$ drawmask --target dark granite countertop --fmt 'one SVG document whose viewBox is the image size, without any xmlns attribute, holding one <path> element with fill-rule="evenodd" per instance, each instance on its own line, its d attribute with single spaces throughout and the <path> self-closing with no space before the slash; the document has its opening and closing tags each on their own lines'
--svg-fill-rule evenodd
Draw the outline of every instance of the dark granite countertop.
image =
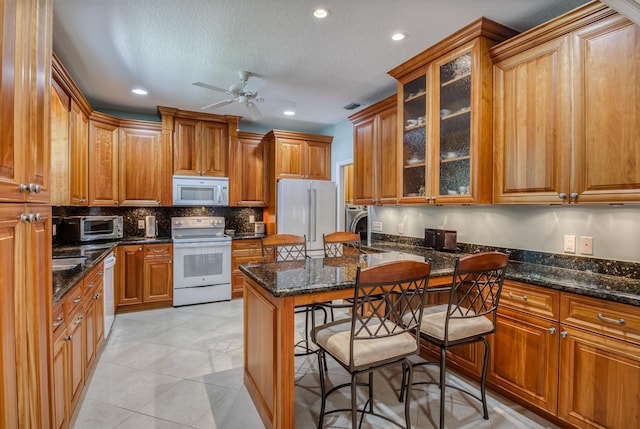
<svg viewBox="0 0 640 429">
<path fill-rule="evenodd" d="M 167 243 L 172 241 L 170 237 L 144 238 L 146 237 L 132 237 L 116 241 L 96 243 L 81 243 L 63 244 L 57 245 L 52 248 L 52 256 L 54 259 L 61 258 L 82 257 L 86 258 L 85 262 L 72 269 L 68 270 L 53 272 L 53 305 L 57 304 L 66 294 L 70 290 L 80 281 L 116 247 L 119 245 Z"/>
<path fill-rule="evenodd" d="M 343 289 L 354 286 L 357 265 L 365 266 L 400 259 L 430 260 L 432 264 L 432 277 L 440 277 L 452 274 L 456 256 L 464 256 L 464 253 L 449 253 L 421 247 L 382 241 L 376 241 L 362 248 L 382 252 L 363 255 L 358 258 L 310 258 L 303 262 L 240 265 L 240 270 L 275 296 L 288 296 Z M 548 288 L 619 302 L 640 307 L 640 280 L 623 277 L 515 261 L 510 261 L 505 277 L 509 279 Z"/>
<path fill-rule="evenodd" d="M 522 262 L 510 260 L 505 274 L 505 278 L 516 281 L 573 293 L 619 302 L 636 306 L 640 306 L 640 280 L 626 277 L 602 274 L 581 270 L 555 267 L 546 265 Z M 466 254 L 441 252 L 426 248 L 404 244 L 384 241 L 374 241 L 369 248 L 376 250 L 389 251 L 400 251 L 422 256 L 429 257 L 434 254 L 440 254 L 442 258 L 450 260 L 453 267 L 456 255 L 464 256 Z"/>
<path fill-rule="evenodd" d="M 237 240 L 256 239 L 260 239 L 266 237 L 266 235 L 264 234 L 256 234 L 252 232 L 248 232 L 246 233 L 237 233 L 233 236 L 232 237 L 233 240 Z"/>
</svg>

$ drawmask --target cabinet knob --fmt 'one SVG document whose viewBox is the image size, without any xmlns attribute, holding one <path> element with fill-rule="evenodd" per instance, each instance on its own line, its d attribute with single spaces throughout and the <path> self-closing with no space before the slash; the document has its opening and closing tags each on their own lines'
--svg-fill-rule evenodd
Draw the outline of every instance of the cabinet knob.
<svg viewBox="0 0 640 429">
<path fill-rule="evenodd" d="M 29 186 L 25 184 L 22 184 L 22 182 L 19 186 L 19 190 L 20 192 L 24 192 L 29 190 Z"/>
<path fill-rule="evenodd" d="M 100 298 L 100 294 L 95 294 L 93 297 L 94 300 L 98 300 Z"/>
<path fill-rule="evenodd" d="M 78 316 L 74 322 L 75 325 L 77 325 L 81 323 L 83 319 L 83 316 L 81 315 L 79 316 Z"/>
<path fill-rule="evenodd" d="M 29 192 L 34 193 L 39 193 L 41 190 L 41 186 L 37 184 L 30 183 L 28 186 L 28 188 Z"/>
<path fill-rule="evenodd" d="M 576 200 L 577 200 L 579 195 L 577 192 L 573 192 L 570 194 L 570 198 Z"/>
<path fill-rule="evenodd" d="M 558 193 L 558 198 L 561 199 L 566 199 L 567 196 L 566 193 L 560 193 L 559 195 Z"/>
<path fill-rule="evenodd" d="M 557 328 L 552 327 L 548 328 L 548 330 L 549 334 L 554 335 L 556 333 L 556 329 Z"/>
<path fill-rule="evenodd" d="M 83 199 L 79 199 L 80 204 L 81 203 L 83 203 L 87 200 Z"/>
<path fill-rule="evenodd" d="M 87 284 L 87 288 L 92 288 L 95 284 L 95 282 L 91 282 Z"/>
<path fill-rule="evenodd" d="M 59 317 L 54 321 L 53 326 L 54 329 L 61 325 L 64 321 L 64 319 L 63 317 Z"/>
<path fill-rule="evenodd" d="M 63 338 L 65 339 L 63 340 L 68 341 L 72 341 L 73 339 L 73 335 L 69 335 Z"/>
<path fill-rule="evenodd" d="M 560 332 L 560 337 L 563 338 L 563 339 L 568 337 L 568 332 L 564 331 Z"/>
<path fill-rule="evenodd" d="M 73 303 L 77 303 L 81 301 L 82 299 L 82 297 L 81 296 L 77 296 L 73 301 Z"/>
</svg>

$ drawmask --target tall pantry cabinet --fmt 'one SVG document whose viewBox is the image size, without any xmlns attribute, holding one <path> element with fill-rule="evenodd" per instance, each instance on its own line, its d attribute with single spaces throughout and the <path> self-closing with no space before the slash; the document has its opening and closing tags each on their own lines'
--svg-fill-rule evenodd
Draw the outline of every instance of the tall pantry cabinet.
<svg viewBox="0 0 640 429">
<path fill-rule="evenodd" d="M 50 89 L 52 0 L 3 0 L 0 4 L 1 33 L 0 38 L 0 53 L 2 60 L 0 75 L 0 115 L 2 134 L 0 142 L 0 258 L 2 265 L 0 276 L 0 382 L 3 386 L 0 392 L 0 427 L 13 428 L 45 428 L 50 426 L 49 397 L 49 347 L 52 329 L 49 324 L 51 309 L 51 217 L 49 177 L 50 167 Z"/>
</svg>

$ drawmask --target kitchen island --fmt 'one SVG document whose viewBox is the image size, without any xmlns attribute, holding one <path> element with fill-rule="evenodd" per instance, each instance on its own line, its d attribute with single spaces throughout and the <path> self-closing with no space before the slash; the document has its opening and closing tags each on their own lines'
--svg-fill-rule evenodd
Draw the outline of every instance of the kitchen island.
<svg viewBox="0 0 640 429">
<path fill-rule="evenodd" d="M 421 256 L 398 252 L 387 252 L 340 258 L 309 258 L 304 261 L 241 265 L 240 269 L 245 274 L 244 303 L 244 383 L 266 428 L 294 428 L 294 307 L 303 305 L 353 297 L 357 268 L 363 268 L 397 260 L 431 260 L 432 272 L 429 287 L 450 283 L 455 261 L 454 255 L 438 252 L 425 256 Z"/>
</svg>

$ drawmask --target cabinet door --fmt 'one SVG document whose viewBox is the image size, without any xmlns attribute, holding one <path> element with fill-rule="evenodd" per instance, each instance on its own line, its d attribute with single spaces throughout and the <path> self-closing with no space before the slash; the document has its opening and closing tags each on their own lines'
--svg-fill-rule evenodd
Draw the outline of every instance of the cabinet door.
<svg viewBox="0 0 640 429">
<path fill-rule="evenodd" d="M 376 140 L 377 161 L 378 171 L 375 175 L 377 182 L 377 198 L 381 204 L 395 204 L 397 201 L 397 139 L 397 109 L 395 106 L 380 113 L 377 118 L 378 126 Z"/>
<path fill-rule="evenodd" d="M 555 414 L 557 409 L 557 389 L 558 383 L 559 323 L 503 309 L 497 317 L 497 323 L 496 332 L 492 339 L 492 347 L 488 372 L 489 379 L 511 394 L 515 395 L 527 402 Z"/>
<path fill-rule="evenodd" d="M 143 299 L 145 303 L 161 301 L 173 301 L 173 281 L 172 260 L 168 258 L 157 258 L 153 259 L 149 258 L 144 260 L 144 288 Z"/>
<path fill-rule="evenodd" d="M 374 141 L 375 117 L 372 117 L 354 124 L 354 161 L 353 165 L 354 177 L 354 204 L 370 205 L 375 203 L 374 179 L 378 173 L 374 169 L 374 158 L 375 146 Z"/>
<path fill-rule="evenodd" d="M 71 108 L 69 122 L 69 182 L 69 201 L 71 205 L 75 205 L 84 206 L 88 205 L 88 150 L 89 146 L 88 142 L 89 134 L 88 117 L 74 100 L 71 100 Z"/>
<path fill-rule="evenodd" d="M 85 325 L 85 342 L 84 340 L 85 349 L 84 353 L 85 359 L 85 373 L 88 374 L 95 361 L 97 350 L 96 344 L 97 340 L 95 336 L 96 334 L 96 326 L 98 322 L 96 317 L 94 304 L 93 303 L 93 295 L 86 295 L 84 302 L 84 319 L 83 321 Z"/>
<path fill-rule="evenodd" d="M 81 395 L 84 384 L 85 376 L 85 351 L 86 331 L 85 327 L 83 307 L 79 306 L 78 311 L 70 317 L 69 333 L 70 351 L 69 349 L 70 389 L 70 401 L 69 410 L 73 410 Z"/>
<path fill-rule="evenodd" d="M 249 135 L 245 133 L 239 133 L 237 141 L 237 147 L 232 150 L 230 176 L 230 204 L 238 206 L 267 206 L 268 194 L 268 142 L 259 135 Z"/>
<path fill-rule="evenodd" d="M 640 427 L 640 349 L 640 345 L 617 340 L 561 325 L 563 330 L 560 342 L 560 369 L 558 412 L 560 418 L 578 427 L 585 428 L 603 428 L 620 429 Z"/>
<path fill-rule="evenodd" d="M 96 321 L 95 328 L 95 347 L 97 351 L 104 340 L 104 321 L 105 317 L 104 300 L 104 287 L 99 287 L 92 296 Z"/>
<path fill-rule="evenodd" d="M 16 290 L 19 281 L 18 277 L 22 271 L 20 258 L 17 254 L 20 248 L 22 224 L 19 219 L 24 210 L 22 204 L 2 204 L 0 208 L 0 260 L 2 260 L 2 269 L 0 273 L 0 318 L 0 339 L 2 346 L 0 350 L 0 382 L 3 387 L 0 393 L 0 427 L 11 428 L 18 428 L 18 405 L 16 361 L 16 331 L 15 326 Z"/>
<path fill-rule="evenodd" d="M 569 185 L 571 165 L 571 107 L 569 50 L 568 37 L 563 37 L 542 44 L 494 64 L 494 203 L 560 203 L 569 201 Z"/>
<path fill-rule="evenodd" d="M 69 400 L 69 392 L 68 349 L 69 336 L 66 329 L 63 329 L 53 342 L 52 375 L 52 407 L 53 429 L 63 429 L 67 427 L 68 423 L 68 412 L 67 403 Z"/>
<path fill-rule="evenodd" d="M 176 118 L 174 128 L 173 165 L 173 175 L 202 175 L 202 170 L 198 162 L 197 143 L 197 130 L 198 120 L 193 120 L 180 118 Z"/>
<path fill-rule="evenodd" d="M 305 146 L 305 169 L 304 178 L 310 180 L 330 180 L 331 176 L 331 145 L 324 142 L 307 141 Z"/>
<path fill-rule="evenodd" d="M 121 246 L 117 248 L 118 255 L 117 258 L 118 261 L 117 266 L 119 274 L 118 276 L 119 280 L 116 290 L 116 310 L 120 310 L 128 305 L 135 304 L 139 304 L 143 302 L 143 261 L 144 263 L 142 246 L 133 245 L 135 246 Z"/>
<path fill-rule="evenodd" d="M 160 206 L 162 198 L 162 179 L 164 158 L 161 143 L 161 131 L 129 128 L 120 128 L 119 137 L 119 191 L 119 206 Z"/>
<path fill-rule="evenodd" d="M 284 178 L 297 179 L 304 179 L 305 174 L 304 169 L 304 158 L 305 142 L 301 140 L 282 138 L 276 138 L 276 158 L 275 173 L 276 179 Z"/>
<path fill-rule="evenodd" d="M 89 176 L 89 205 L 94 206 L 118 206 L 118 128 L 112 124 L 108 124 L 97 121 L 89 120 L 89 170 L 91 173 Z M 141 167 L 144 163 L 142 162 L 137 162 Z"/>
<path fill-rule="evenodd" d="M 209 176 L 228 177 L 228 147 L 227 124 L 216 123 L 214 122 L 200 121 L 197 134 L 199 150 L 198 157 L 201 171 L 203 176 Z"/>
<path fill-rule="evenodd" d="M 64 206 L 69 204 L 69 140 L 70 126 L 69 122 L 70 116 L 70 96 L 54 83 L 51 94 L 51 108 L 50 106 L 51 130 L 50 136 L 51 144 L 52 185 L 51 198 L 51 205 Z"/>
<path fill-rule="evenodd" d="M 577 193 L 577 202 L 640 202 L 640 152 L 638 148 L 640 132 L 640 28 L 618 14 L 578 31 L 573 35 L 574 71 L 575 136 L 576 148 L 575 158 L 576 182 L 571 189 L 571 193 Z"/>
</svg>

